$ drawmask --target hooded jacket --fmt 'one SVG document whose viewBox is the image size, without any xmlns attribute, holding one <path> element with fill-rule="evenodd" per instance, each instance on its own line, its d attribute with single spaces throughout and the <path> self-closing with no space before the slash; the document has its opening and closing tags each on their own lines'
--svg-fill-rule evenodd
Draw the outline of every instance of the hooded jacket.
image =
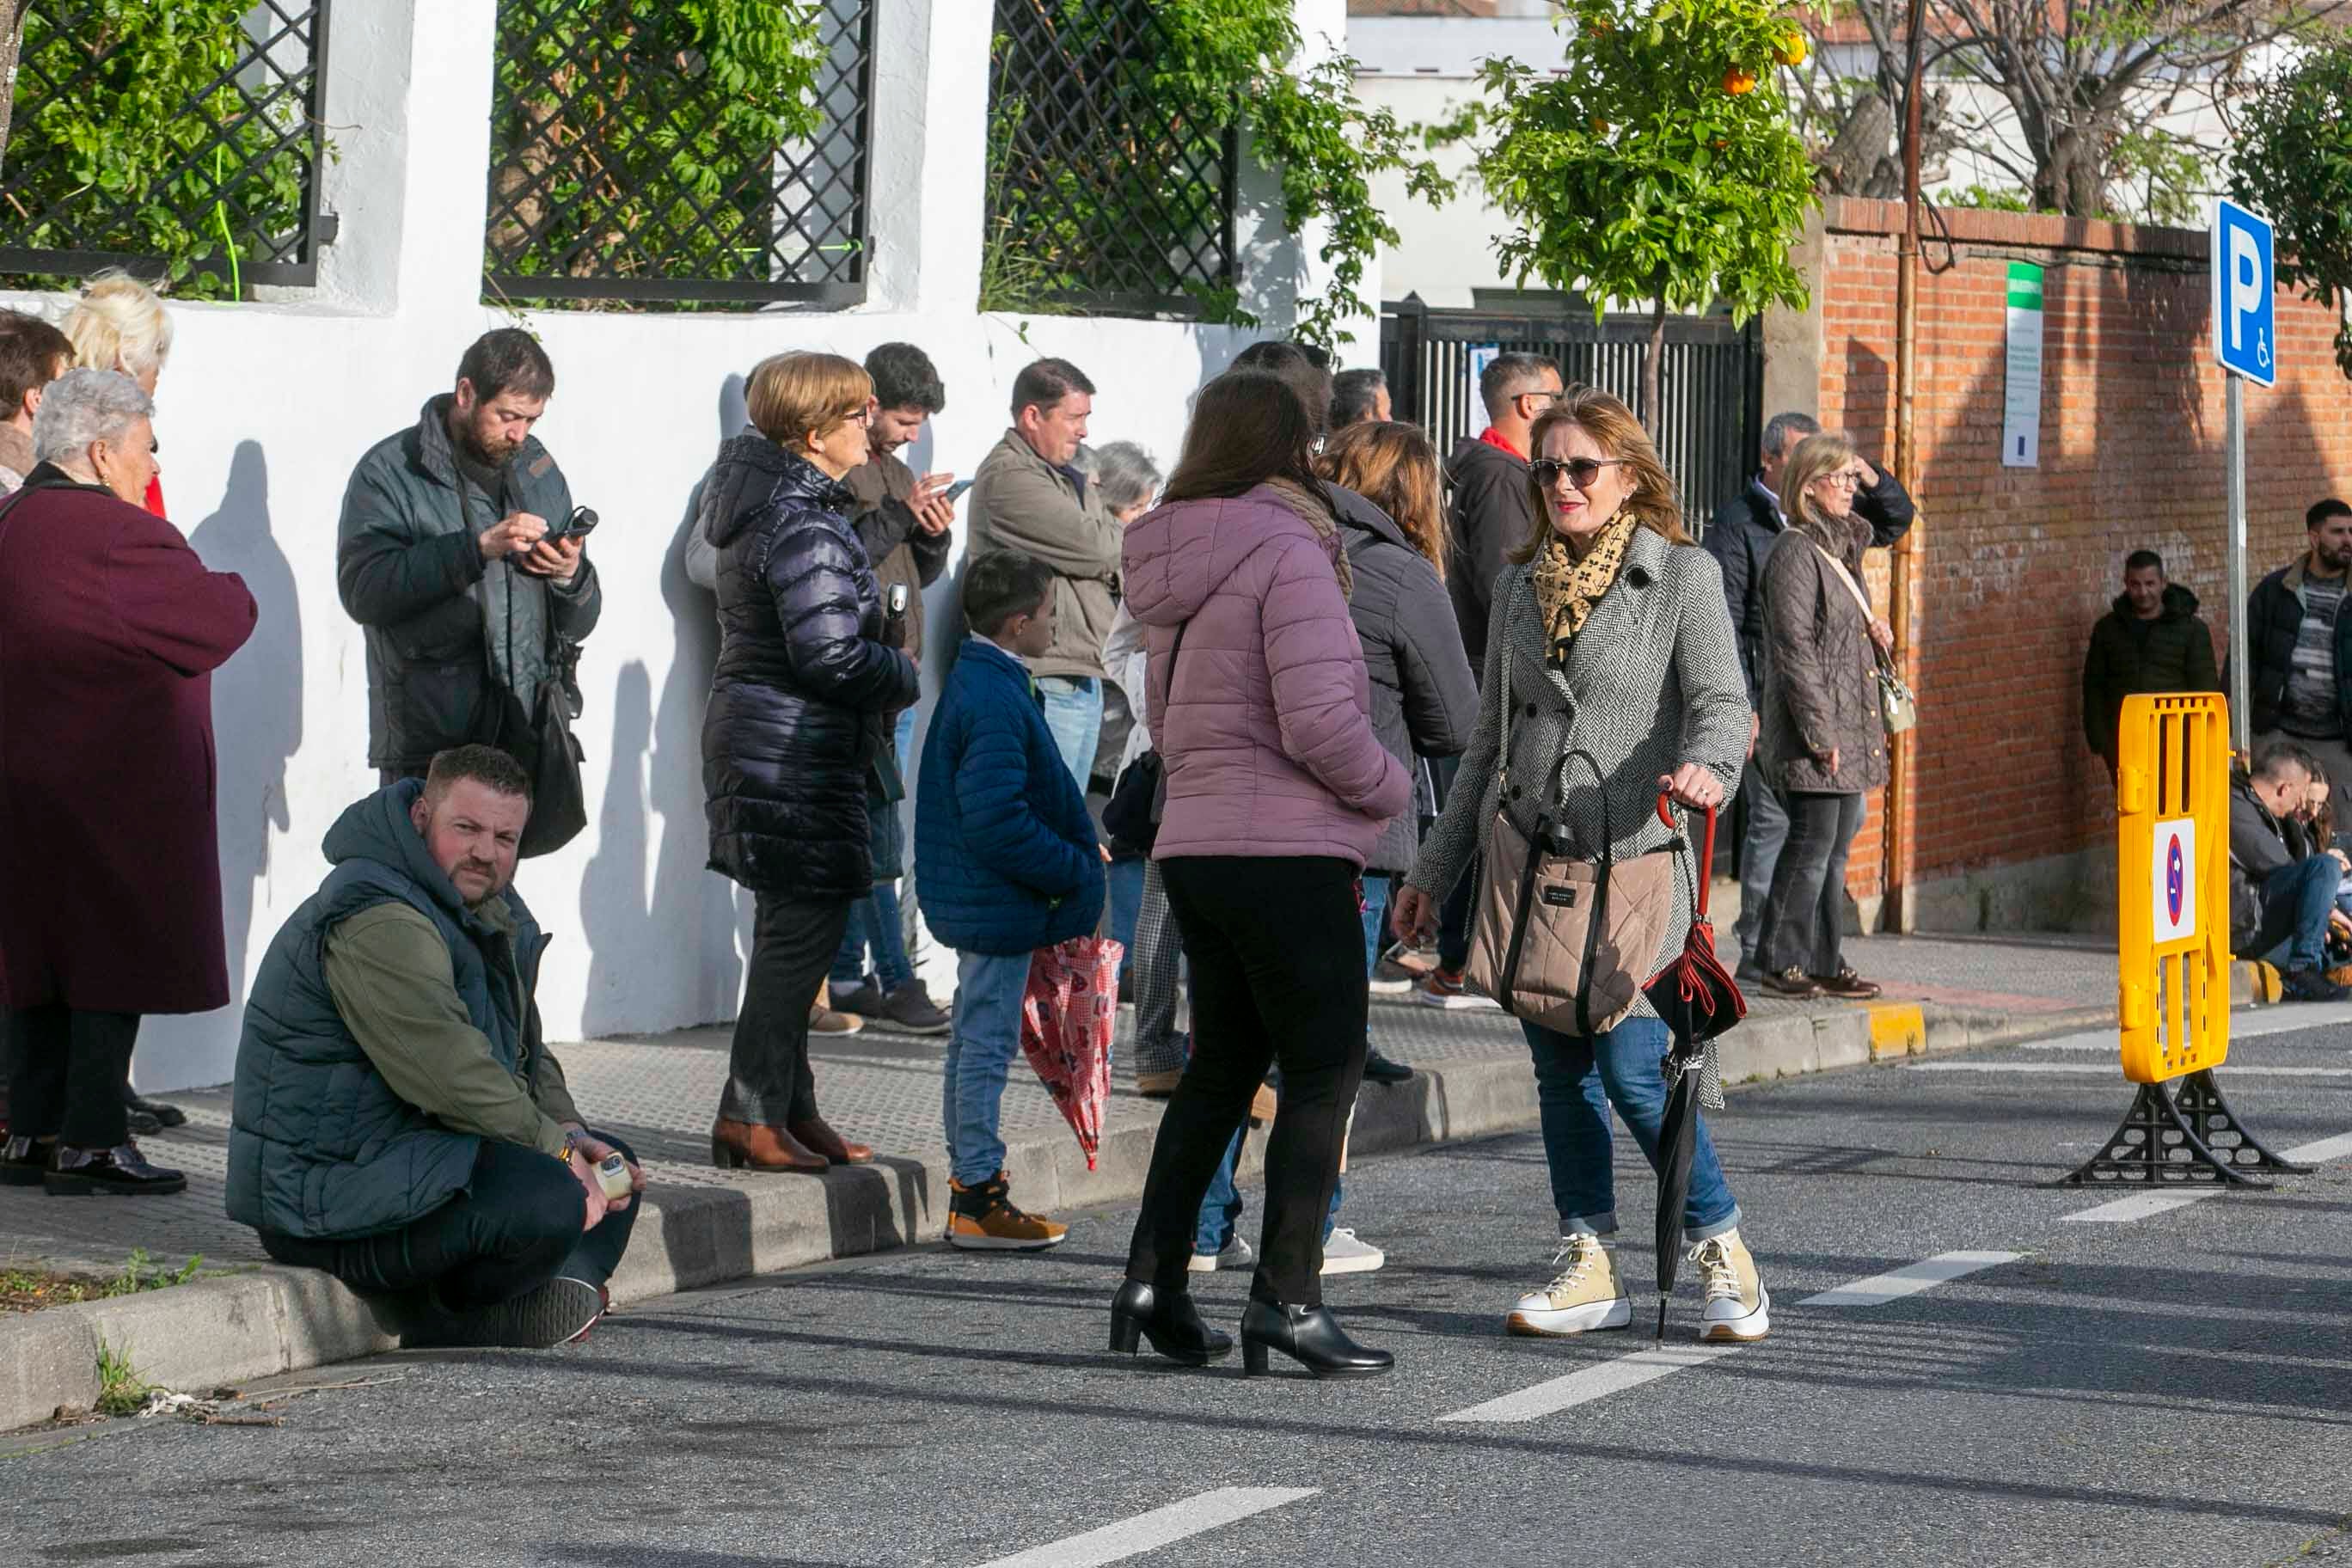
<svg viewBox="0 0 2352 1568">
<path fill-rule="evenodd" d="M 1777 498 L 1765 487 L 1760 474 L 1751 477 L 1742 492 L 1717 510 L 1702 542 L 1722 570 L 1727 604 L 1738 640 L 1751 705 L 1760 707 L 1765 616 L 1763 600 L 1764 568 L 1784 527 Z M 1916 518 L 1916 505 L 1890 468 L 1879 467 L 1877 484 L 1855 493 L 1853 510 L 1871 527 L 1870 547 L 1889 549 L 1908 531 Z"/>
<path fill-rule="evenodd" d="M 1340 514 L 1341 538 L 1355 575 L 1349 608 L 1360 638 L 1370 688 L 1372 727 L 1382 746 L 1412 773 L 1417 757 L 1447 758 L 1465 749 L 1477 717 L 1477 683 L 1451 626 L 1446 586 L 1396 522 L 1369 499 L 1335 484 L 1324 487 Z M 1416 815 L 1407 808 L 1391 818 L 1367 864 L 1370 870 L 1401 874 L 1412 866 L 1419 846 Z"/>
<path fill-rule="evenodd" d="M 1411 805 L 1410 775 L 1372 731 L 1370 685 L 1360 641 L 1335 573 L 1336 549 L 1268 485 L 1237 496 L 1165 504 L 1129 526 L 1124 549 L 1128 606 L 1150 630 L 1149 728 L 1165 764 L 1166 803 L 1153 857 L 1336 857 L 1362 868 L 1388 821 Z M 1180 626 L 1185 634 L 1171 671 L 1171 652 Z"/>
<path fill-rule="evenodd" d="M 1464 647 L 1472 668 L 1483 668 L 1496 584 L 1506 568 L 1506 554 L 1528 538 L 1533 527 L 1528 461 L 1475 436 L 1460 441 L 1445 467 L 1454 552 L 1444 579 Z"/>
<path fill-rule="evenodd" d="M 1871 540 L 1869 525 L 1858 516 L 1791 525 L 1781 533 L 1766 564 L 1763 589 L 1765 627 L 1759 757 L 1770 782 L 1783 791 L 1852 795 L 1885 786 L 1889 768 L 1868 618 L 1823 554 L 1832 552 L 1859 584 L 1863 553 Z M 1838 768 L 1828 766 L 1831 752 L 1837 752 Z"/>
<path fill-rule="evenodd" d="M 718 592 L 722 639 L 702 734 L 710 868 L 761 893 L 811 901 L 863 897 L 874 882 L 866 792 L 885 742 L 884 716 L 913 703 L 919 693 L 916 667 L 907 654 L 884 643 L 879 586 L 866 551 L 845 517 L 853 499 L 847 488 L 754 431 L 726 441 L 707 484 L 698 527 L 719 552 Z"/>
<path fill-rule="evenodd" d="M 2082 713 L 2085 737 L 2094 752 L 2114 762 L 2121 707 L 2126 697 L 2139 693 L 2219 690 L 2221 687 L 2210 634 L 2199 615 L 2199 598 L 2184 586 L 2174 583 L 2165 587 L 2160 615 L 2154 620 L 2139 619 L 2126 596 L 2117 595 L 2109 613 L 2094 626 L 2084 665 Z"/>
<path fill-rule="evenodd" d="M 924 530 L 909 504 L 918 478 L 895 454 L 869 453 L 867 460 L 843 479 L 854 499 L 850 521 L 874 568 L 878 584 L 885 596 L 893 585 L 908 588 L 903 649 L 920 668 L 927 619 L 922 592 L 937 581 L 946 568 L 952 545 L 951 533 L 930 534 Z"/>
<path fill-rule="evenodd" d="M 337 584 L 343 606 L 365 632 L 370 703 L 370 765 L 404 771 L 422 770 L 443 749 L 470 742 L 511 742 L 517 728 L 530 725 L 541 685 L 556 668 L 558 637 L 577 644 L 593 632 L 601 611 L 601 592 L 593 563 L 585 558 L 569 587 L 482 557 L 478 538 L 509 511 L 531 512 L 557 527 L 574 508 L 563 474 L 536 437 L 530 437 L 500 472 L 497 494 L 461 478 L 446 422 L 453 398 L 445 394 L 427 402 L 415 425 L 380 442 L 360 460 L 348 484 L 339 529 Z"/>
<path fill-rule="evenodd" d="M 446 961 L 375 983 L 405 988 L 404 1011 L 429 1017 L 445 1007 L 453 985 L 469 1029 L 434 1031 L 451 1048 L 441 1058 L 409 1061 L 405 1070 L 441 1091 L 467 1072 L 504 1075 L 519 1110 L 513 1138 L 553 1153 L 562 1142 L 547 1129 L 579 1116 L 541 1036 L 534 995 L 545 939 L 512 889 L 473 910 L 430 856 L 408 813 L 423 784 L 405 779 L 349 806 L 327 834 L 322 849 L 333 870 L 272 940 L 247 1005 L 234 1081 L 226 1199 L 229 1217 L 266 1231 L 298 1237 L 358 1237 L 399 1228 L 438 1208 L 469 1184 L 483 1133 L 458 1128 L 399 1093 L 373 1058 L 341 1013 L 329 978 L 328 944 L 344 924 L 395 904 L 436 932 Z"/>
</svg>

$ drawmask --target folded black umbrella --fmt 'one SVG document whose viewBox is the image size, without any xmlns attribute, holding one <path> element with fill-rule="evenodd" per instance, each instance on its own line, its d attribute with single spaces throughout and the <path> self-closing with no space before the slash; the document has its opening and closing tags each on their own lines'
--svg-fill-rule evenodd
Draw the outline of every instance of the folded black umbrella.
<svg viewBox="0 0 2352 1568">
<path fill-rule="evenodd" d="M 1661 1068 L 1670 1091 L 1660 1132 L 1657 1162 L 1659 1186 L 1655 1221 L 1659 1306 L 1656 1336 L 1663 1341 L 1667 1307 L 1679 1267 L 1698 1113 L 1698 1089 L 1704 1047 L 1744 1018 L 1747 1005 L 1733 978 L 1717 959 L 1707 907 L 1717 814 L 1712 806 L 1706 810 L 1703 850 L 1699 859 L 1692 923 L 1682 952 L 1647 983 L 1643 992 L 1673 1037 Z M 1661 794 L 1657 814 L 1671 827 L 1675 826 L 1670 800 Z"/>
</svg>

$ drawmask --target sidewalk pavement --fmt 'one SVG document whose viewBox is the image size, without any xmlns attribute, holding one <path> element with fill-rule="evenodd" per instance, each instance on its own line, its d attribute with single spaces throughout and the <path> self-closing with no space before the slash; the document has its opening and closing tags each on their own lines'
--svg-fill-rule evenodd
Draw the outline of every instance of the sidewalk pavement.
<svg viewBox="0 0 2352 1568">
<path fill-rule="evenodd" d="M 711 1166 L 705 1140 L 727 1069 L 729 1030 L 720 1026 L 557 1046 L 573 1092 L 593 1123 L 629 1140 L 653 1178 L 631 1249 L 611 1288 L 616 1305 L 782 1268 L 939 1238 L 948 1188 L 940 1122 L 941 1040 L 890 1034 L 870 1026 L 859 1036 L 814 1043 L 818 1093 L 830 1121 L 880 1152 L 875 1163 L 814 1177 L 723 1173 Z M 252 1235 L 221 1212 L 229 1098 L 226 1089 L 173 1094 L 190 1123 L 142 1144 L 156 1162 L 188 1173 L 187 1193 L 166 1199 L 55 1199 L 37 1189 L 0 1188 L 0 1265 L 114 1273 L 133 1247 L 167 1265 L 200 1254 L 208 1278 L 165 1290 L 0 1319 L 0 1430 L 45 1419 L 60 1405 L 92 1405 L 100 1346 L 128 1356 L 148 1383 L 194 1391 L 396 1348 L 398 1342 L 362 1300 L 319 1274 L 269 1265 Z M 1872 1005 L 1752 998 L 1748 1020 L 1722 1041 L 1723 1079 L 1729 1086 L 1928 1051 L 1962 1049 L 2113 1021 L 2116 967 L 2111 942 L 2053 936 L 2021 939 L 1861 938 L 1848 941 L 1848 961 L 1887 988 Z M 1499 1133 L 1536 1123 L 1535 1087 L 1519 1026 L 1493 1008 L 1451 1011 L 1384 999 L 1372 1009 L 1372 1035 L 1387 1055 L 1422 1069 L 1403 1086 L 1365 1085 L 1351 1140 L 1354 1155 Z M 1036 1213 L 1132 1200 L 1139 1194 L 1160 1105 L 1137 1096 L 1123 1060 L 1116 1068 L 1097 1169 L 1091 1172 L 1055 1103 L 1016 1061 L 1002 1112 L 1013 1194 Z M 1258 1167 L 1264 1135 L 1253 1134 L 1243 1169 Z"/>
</svg>

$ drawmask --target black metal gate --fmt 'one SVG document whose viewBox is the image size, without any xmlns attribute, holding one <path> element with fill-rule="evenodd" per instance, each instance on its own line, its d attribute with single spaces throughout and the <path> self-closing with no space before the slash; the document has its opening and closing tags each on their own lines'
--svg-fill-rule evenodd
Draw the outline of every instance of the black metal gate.
<svg viewBox="0 0 2352 1568">
<path fill-rule="evenodd" d="M 1542 354 L 1557 362 L 1567 383 L 1592 384 L 1635 405 L 1651 322 L 1643 315 L 1611 315 L 1596 324 L 1589 310 L 1565 299 L 1558 310 L 1435 310 L 1411 296 L 1382 310 L 1381 358 L 1397 416 L 1423 426 L 1444 454 L 1473 431 L 1477 393 L 1472 366 L 1475 351 L 1486 347 Z M 1755 467 L 1761 437 L 1763 359 L 1758 325 L 1735 328 L 1726 315 L 1669 318 L 1661 375 L 1662 418 L 1654 422 L 1654 437 L 1677 486 L 1691 531 L 1698 535 L 1716 507 L 1737 493 Z"/>
</svg>

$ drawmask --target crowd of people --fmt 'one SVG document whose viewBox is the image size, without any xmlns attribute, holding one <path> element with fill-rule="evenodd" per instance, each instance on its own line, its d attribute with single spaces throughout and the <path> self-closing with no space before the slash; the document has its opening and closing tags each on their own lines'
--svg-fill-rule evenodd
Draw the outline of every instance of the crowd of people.
<svg viewBox="0 0 2352 1568">
<path fill-rule="evenodd" d="M 1626 973 L 1654 973 L 1681 949 L 1700 878 L 1687 829 L 1650 808 L 1742 812 L 1740 973 L 1783 996 L 1877 994 L 1843 959 L 1844 860 L 1868 795 L 1886 782 L 1890 633 L 1860 584 L 1865 552 L 1897 541 L 1914 510 L 1894 476 L 1801 414 L 1769 422 L 1757 474 L 1696 544 L 1658 449 L 1624 405 L 1522 352 L 1497 355 L 1479 382 L 1487 426 L 1445 458 L 1392 410 L 1381 375 L 1267 340 L 1201 388 L 1171 470 L 1133 442 L 1088 446 L 1096 386 L 1076 363 L 1041 358 L 1014 377 L 1005 432 L 966 485 L 900 461 L 948 395 L 920 347 L 774 354 L 747 376 L 744 427 L 722 442 L 698 490 L 686 567 L 714 595 L 720 639 L 702 731 L 709 865 L 753 896 L 753 940 L 709 1151 L 744 1173 L 817 1173 L 875 1157 L 824 1114 L 810 1036 L 873 1020 L 943 1040 L 950 1244 L 1042 1251 L 1067 1232 L 1014 1201 L 999 1120 L 1034 953 L 1100 931 L 1125 945 L 1137 1089 L 1166 1101 L 1108 1338 L 1197 1365 L 1233 1350 L 1192 1300 L 1192 1273 L 1251 1269 L 1240 1347 L 1252 1372 L 1279 1352 L 1323 1376 L 1387 1369 L 1324 1305 L 1321 1280 L 1385 1260 L 1343 1217 L 1345 1148 L 1360 1084 L 1411 1077 L 1373 1041 L 1369 995 L 1411 988 L 1432 1006 L 1494 1006 L 1510 983 L 1475 977 L 1508 910 L 1481 862 L 1507 835 L 1622 865 L 1679 868 Z M 328 877 L 269 943 L 248 998 L 234 1082 L 226 1205 L 270 1253 L 393 1303 L 424 1342 L 544 1346 L 579 1338 L 604 1310 L 646 1176 L 628 1146 L 574 1104 L 534 1002 L 548 942 L 515 885 L 581 705 L 576 667 L 602 609 L 588 513 L 533 429 L 556 393 L 555 366 L 528 332 L 499 330 L 466 350 L 452 383 L 352 469 L 338 532 L 338 592 L 365 641 L 373 790 L 327 834 Z M 169 316 L 137 283 L 100 279 L 64 327 L 0 312 L 0 566 L 45 593 L 0 596 L 8 726 L 0 735 L 0 948 L 12 1101 L 0 1178 L 63 1194 L 182 1191 L 138 1151 L 128 1068 L 140 1016 L 225 1005 L 207 678 L 254 630 L 255 602 L 163 522 L 151 395 L 170 347 Z M 2282 950 L 2297 994 L 2317 994 L 2352 921 L 2326 784 L 2346 750 L 2352 668 L 2336 658 L 2352 507 L 2314 508 L 2310 553 L 2255 593 L 2256 752 L 2232 808 L 2249 944 Z M 1526 1014 L 1559 1239 L 1550 1279 L 1503 1311 L 1511 1332 L 1563 1336 L 1629 1324 L 1631 1298 L 1616 1263 L 1612 1110 L 1655 1164 L 1667 1089 L 1667 1025 L 1633 986 L 1565 1026 Z M 2212 679 L 2210 644 L 2191 599 L 2141 553 L 2084 668 L 2085 729 L 2109 765 L 2124 694 Z M 1769 1332 L 1770 1296 L 1703 1123 L 1682 1217 L 1703 1291 L 1702 1338 L 1748 1342 Z M 924 596 L 961 545 L 959 646 L 941 689 L 926 693 Z M 913 971 L 897 885 L 912 871 L 929 929 L 956 952 L 956 994 L 941 1008 Z M 1250 1123 L 1271 1121 L 1259 1243 L 1244 1237 L 1234 1170 Z M 97 780 L 80 761 L 135 741 L 165 765 Z M 1698 1058 L 1703 1103 L 1721 1104 L 1711 1051 Z"/>
</svg>

